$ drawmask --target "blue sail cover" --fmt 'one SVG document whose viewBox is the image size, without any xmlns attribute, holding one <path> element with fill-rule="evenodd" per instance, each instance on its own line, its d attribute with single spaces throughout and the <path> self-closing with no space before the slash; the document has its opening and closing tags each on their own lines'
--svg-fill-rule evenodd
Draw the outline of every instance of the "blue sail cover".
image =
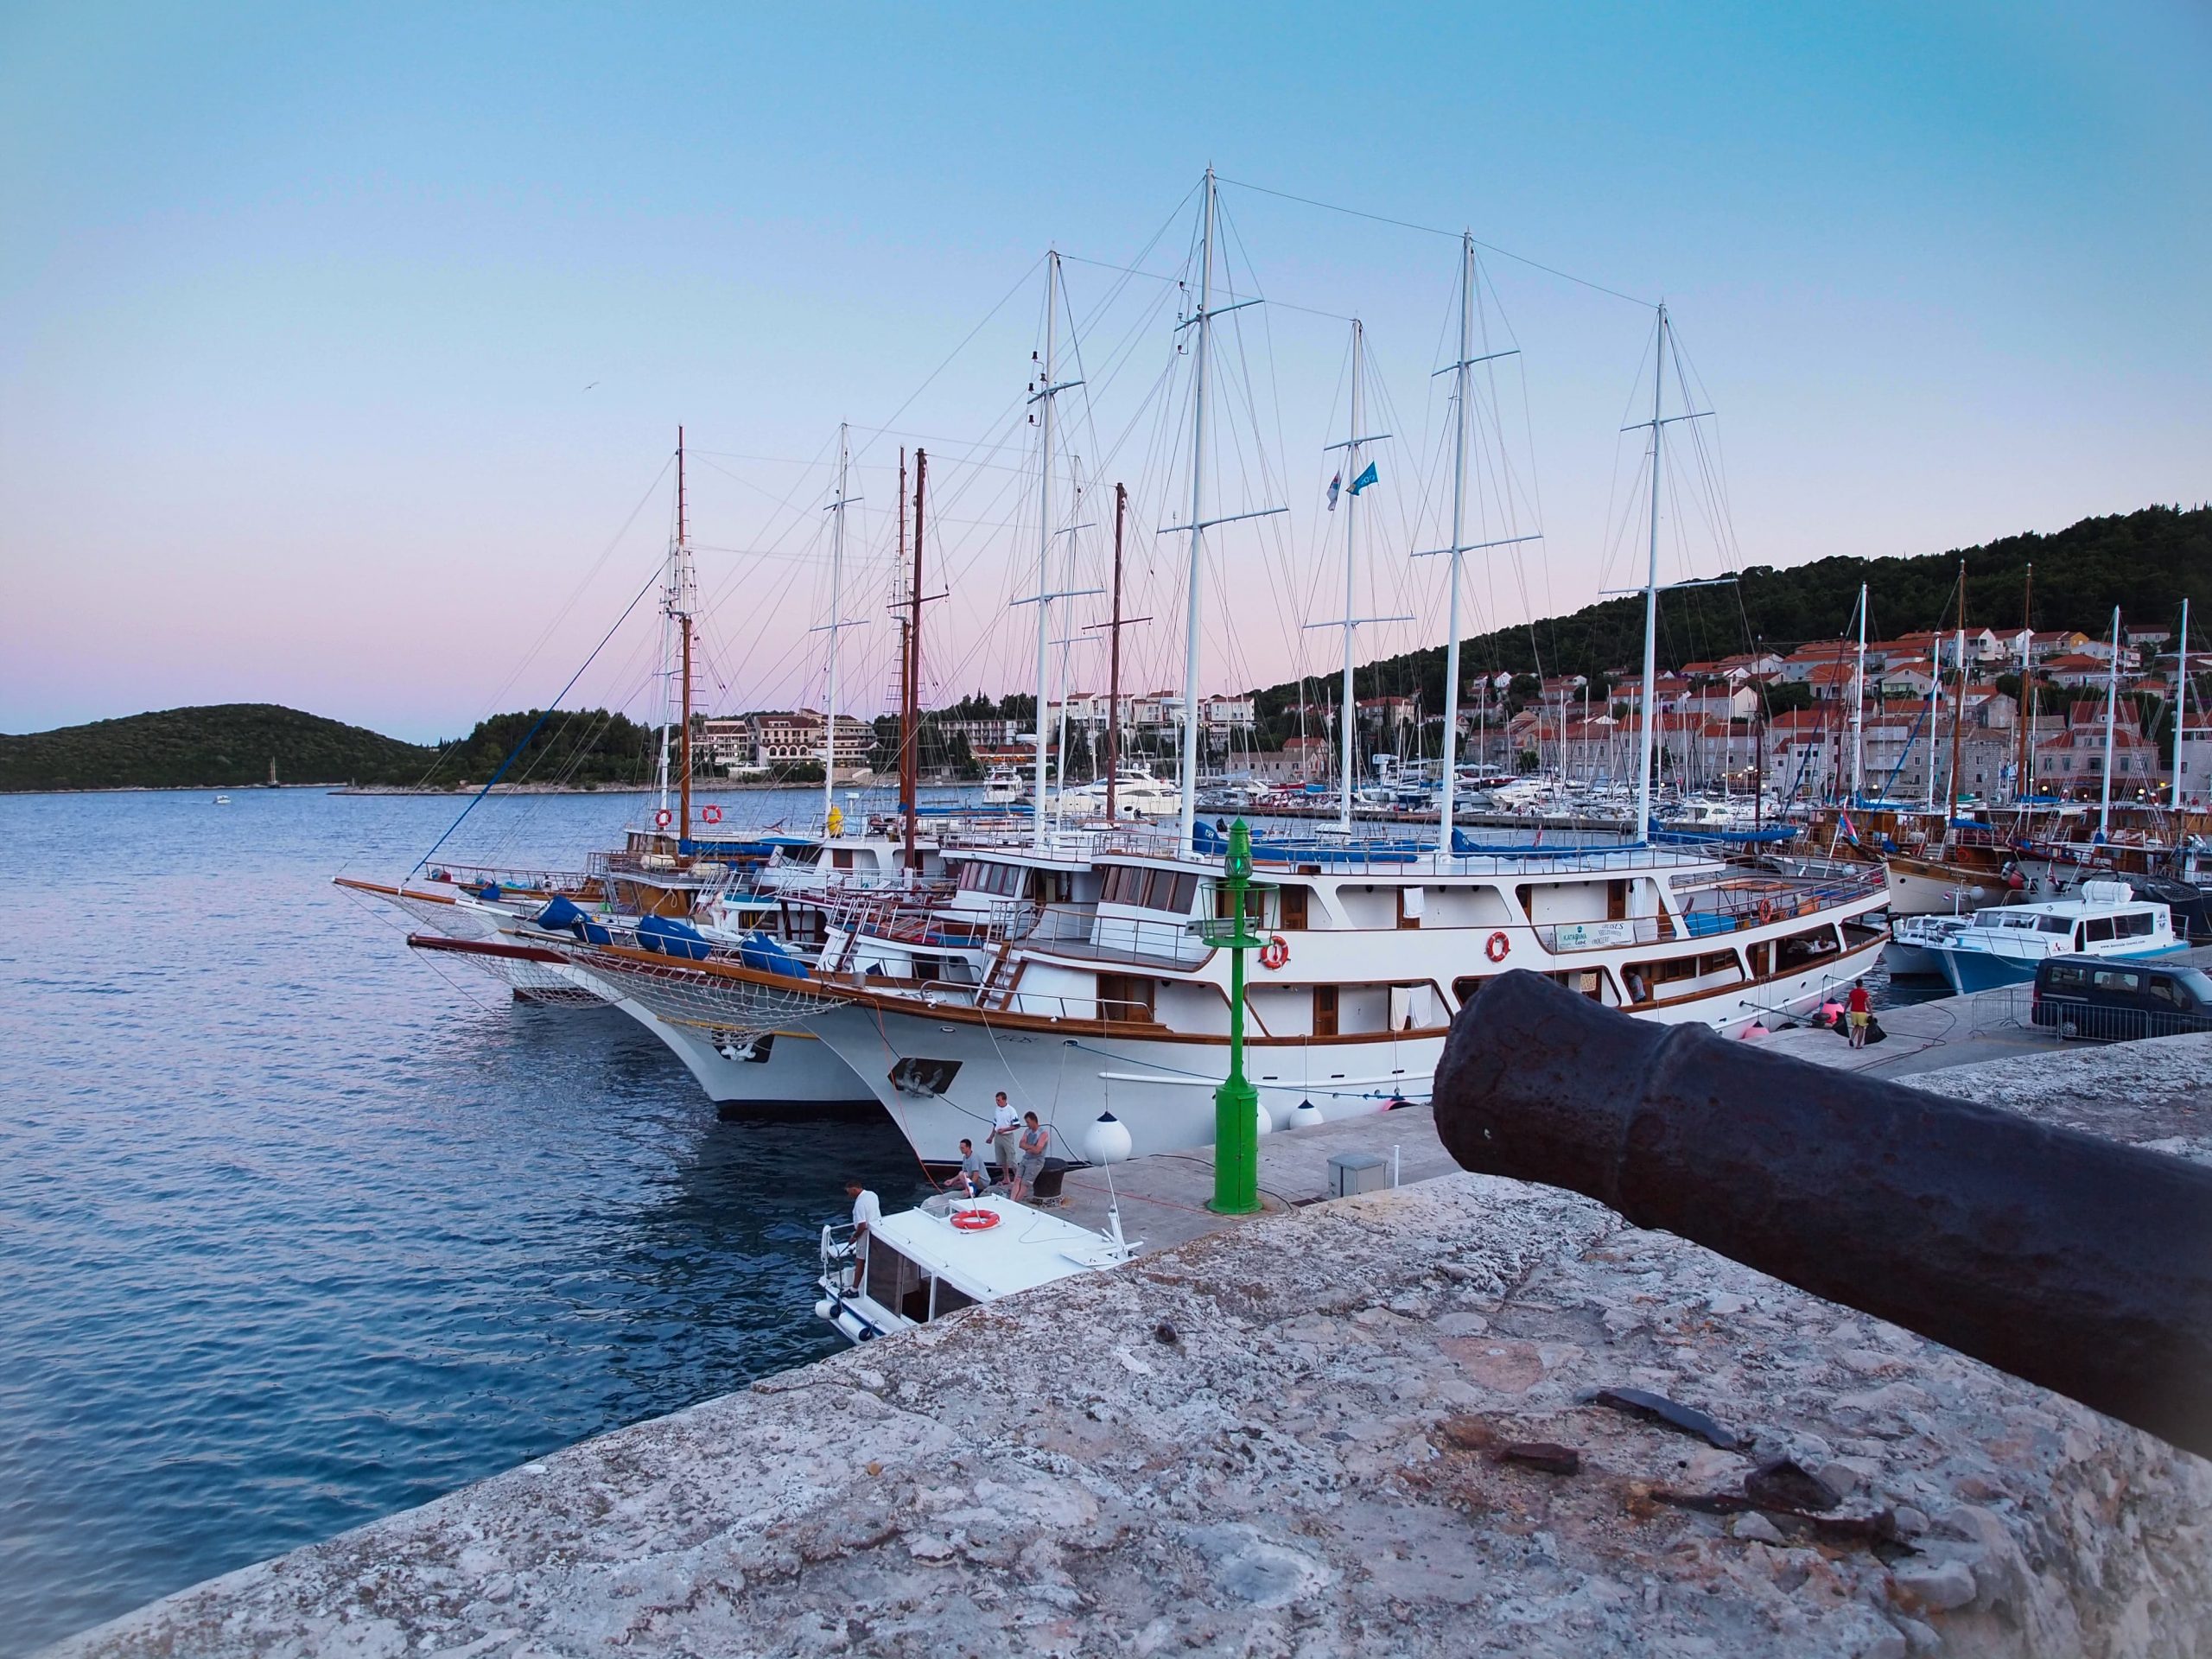
<svg viewBox="0 0 2212 1659">
<path fill-rule="evenodd" d="M 1649 837 L 1654 843 L 1676 845 L 1713 843 L 1735 846 L 1774 845 L 1794 839 L 1801 833 L 1801 826 L 1783 825 L 1750 830 L 1663 827 L 1655 821 Z"/>
<path fill-rule="evenodd" d="M 548 931 L 566 930 L 576 933 L 584 920 L 584 912 L 566 897 L 556 896 L 534 919 L 534 925 Z"/>
<path fill-rule="evenodd" d="M 640 918 L 636 930 L 639 944 L 645 950 L 688 960 L 704 960 L 709 956 L 711 948 L 706 939 L 688 923 L 671 918 L 648 915 Z"/>
<path fill-rule="evenodd" d="M 739 946 L 740 960 L 744 966 L 758 970 L 801 979 L 810 977 L 809 965 L 802 955 L 769 936 L 756 931 L 747 934 Z"/>
</svg>

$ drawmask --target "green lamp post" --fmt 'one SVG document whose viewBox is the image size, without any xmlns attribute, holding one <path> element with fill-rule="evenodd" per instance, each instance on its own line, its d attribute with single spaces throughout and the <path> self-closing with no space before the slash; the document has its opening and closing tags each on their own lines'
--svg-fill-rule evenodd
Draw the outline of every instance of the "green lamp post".
<svg viewBox="0 0 2212 1659">
<path fill-rule="evenodd" d="M 1231 953 L 1231 983 L 1230 997 L 1230 1069 L 1225 1081 L 1216 1090 L 1216 1185 L 1210 1209 L 1224 1214 L 1251 1214 L 1260 1211 L 1257 1184 L 1259 1096 L 1243 1070 L 1245 951 L 1261 947 L 1264 941 L 1249 933 L 1245 899 L 1253 885 L 1250 831 L 1241 817 L 1231 826 L 1222 885 L 1228 897 L 1228 917 L 1211 930 L 1211 942 Z"/>
</svg>

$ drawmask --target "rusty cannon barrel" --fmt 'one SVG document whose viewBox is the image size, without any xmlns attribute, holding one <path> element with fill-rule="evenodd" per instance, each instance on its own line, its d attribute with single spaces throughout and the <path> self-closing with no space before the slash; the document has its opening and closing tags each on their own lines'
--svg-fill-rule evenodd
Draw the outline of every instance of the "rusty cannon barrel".
<svg viewBox="0 0 2212 1659">
<path fill-rule="evenodd" d="M 1456 1019 L 1434 1085 L 1435 1122 L 1445 1146 L 1464 1167 L 1566 1188 L 1609 1205 L 1636 1225 L 1672 1232 L 1813 1294 L 1879 1317 L 2204 1455 L 2212 1457 L 2212 1169 L 1975 1104 L 1786 1058 L 1694 1026 L 1661 1026 L 1611 1011 L 1530 971 L 1497 977 Z"/>
</svg>

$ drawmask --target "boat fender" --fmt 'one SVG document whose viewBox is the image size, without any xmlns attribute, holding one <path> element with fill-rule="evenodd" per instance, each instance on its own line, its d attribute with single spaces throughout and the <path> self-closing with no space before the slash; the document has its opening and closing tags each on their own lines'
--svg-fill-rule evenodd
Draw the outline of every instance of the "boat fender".
<svg viewBox="0 0 2212 1659">
<path fill-rule="evenodd" d="M 655 812 L 654 820 L 656 827 L 664 829 L 672 822 L 673 815 L 668 809 L 660 809 Z"/>
<path fill-rule="evenodd" d="M 1504 931 L 1492 932 L 1486 942 L 1484 949 L 1486 957 L 1493 963 L 1503 963 L 1510 953 L 1511 942 Z"/>
<path fill-rule="evenodd" d="M 974 1209 L 955 1211 L 950 1218 L 953 1226 L 959 1230 L 969 1231 L 987 1230 L 999 1224 L 1000 1217 L 996 1212 L 988 1210 Z"/>
<path fill-rule="evenodd" d="M 1268 940 L 1260 951 L 1260 961 L 1262 966 L 1271 970 L 1279 969 L 1286 966 L 1290 957 L 1290 950 L 1287 941 L 1280 935 L 1272 935 Z"/>
</svg>

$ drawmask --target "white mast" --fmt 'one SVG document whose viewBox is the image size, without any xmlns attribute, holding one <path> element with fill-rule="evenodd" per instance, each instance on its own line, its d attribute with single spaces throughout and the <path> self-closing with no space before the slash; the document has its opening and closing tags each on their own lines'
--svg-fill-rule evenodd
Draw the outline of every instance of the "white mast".
<svg viewBox="0 0 2212 1659">
<path fill-rule="evenodd" d="M 2111 654 L 2108 664 L 2107 706 L 2106 715 L 2104 753 L 2101 789 L 2098 838 L 2101 842 L 2107 838 L 2111 794 L 2111 776 L 2113 764 L 2120 610 L 2115 606 L 2113 614 L 2111 635 Z"/>
<path fill-rule="evenodd" d="M 1183 852 L 1195 852 L 1198 716 L 1205 531 L 1214 525 L 1286 512 L 1282 506 L 1255 509 L 1210 520 L 1205 517 L 1204 446 L 1212 317 L 1261 302 L 1257 296 L 1215 308 L 1212 303 L 1217 209 L 1217 180 L 1211 165 L 1205 175 L 1199 302 L 1195 314 L 1178 326 L 1196 328 L 1191 460 L 1191 517 L 1187 524 L 1166 527 L 1161 534 L 1184 530 L 1189 532 L 1183 725 L 1179 775 L 1181 795 L 1179 832 Z"/>
<path fill-rule="evenodd" d="M 1859 602 L 1857 653 L 1853 692 L 1853 797 L 1855 804 L 1863 800 L 1864 704 L 1865 701 L 1868 588 L 1863 582 Z"/>
<path fill-rule="evenodd" d="M 1351 324 L 1350 423 L 1343 476 L 1345 483 L 1344 580 L 1345 590 L 1341 704 L 1344 711 L 1340 736 L 1340 824 L 1348 833 L 1351 826 L 1353 777 L 1356 762 L 1357 727 L 1354 672 L 1356 583 L 1356 521 L 1362 403 L 1361 376 L 1364 326 L 1356 318 Z"/>
<path fill-rule="evenodd" d="M 1452 855 L 1456 808 L 1456 745 L 1461 650 L 1459 607 L 1467 474 L 1467 434 L 1474 255 L 1471 232 L 1463 232 L 1459 348 L 1455 365 L 1454 475 L 1452 518 L 1447 582 L 1447 633 L 1440 816 L 1440 855 Z"/>
<path fill-rule="evenodd" d="M 848 427 L 841 422 L 838 437 L 838 468 L 836 496 L 828 510 L 833 513 L 829 622 L 817 630 L 829 633 L 823 741 L 823 770 L 824 834 L 828 833 L 830 815 L 834 810 L 834 786 L 838 693 L 838 635 L 843 627 L 853 625 L 842 619 L 842 564 L 846 508 L 849 462 Z"/>
<path fill-rule="evenodd" d="M 1191 740 L 1197 723 L 1201 636 L 1201 601 L 1204 572 L 1204 445 L 1210 359 L 1213 265 L 1217 207 L 1215 172 L 1210 165 L 1205 176 L 1199 302 L 1194 323 L 1193 403 L 1187 584 L 1183 741 L 1179 760 L 1180 808 L 1179 832 L 1182 850 L 1195 851 L 1195 816 L 1198 780 L 1196 746 Z"/>
<path fill-rule="evenodd" d="M 1656 695 L 1656 643 L 1658 582 L 1657 561 L 1663 426 L 1661 410 L 1668 328 L 1666 308 L 1662 302 L 1658 306 L 1651 447 L 1652 466 L 1646 623 L 1643 655 L 1636 841 L 1640 843 L 1648 840 L 1651 818 L 1651 773 Z"/>
<path fill-rule="evenodd" d="M 1057 313 L 1060 260 L 1056 250 L 1047 251 L 1046 312 L 1041 386 L 1031 400 L 1039 404 L 1039 536 L 1038 560 L 1036 659 L 1033 846 L 1041 850 L 1046 837 L 1046 806 L 1047 771 L 1046 723 L 1048 696 L 1049 609 L 1049 556 L 1053 537 L 1052 510 L 1053 427 L 1054 397 L 1058 388 L 1054 383 Z"/>
<path fill-rule="evenodd" d="M 2187 669 L 2190 602 L 2184 596 L 2182 607 L 2177 658 L 2176 695 L 2174 703 L 2174 730 L 2172 782 L 2170 800 L 2173 810 L 2178 814 L 2182 808 L 2183 744 L 2188 687 Z M 2177 828 L 2176 840 L 2179 841 Z"/>
</svg>

